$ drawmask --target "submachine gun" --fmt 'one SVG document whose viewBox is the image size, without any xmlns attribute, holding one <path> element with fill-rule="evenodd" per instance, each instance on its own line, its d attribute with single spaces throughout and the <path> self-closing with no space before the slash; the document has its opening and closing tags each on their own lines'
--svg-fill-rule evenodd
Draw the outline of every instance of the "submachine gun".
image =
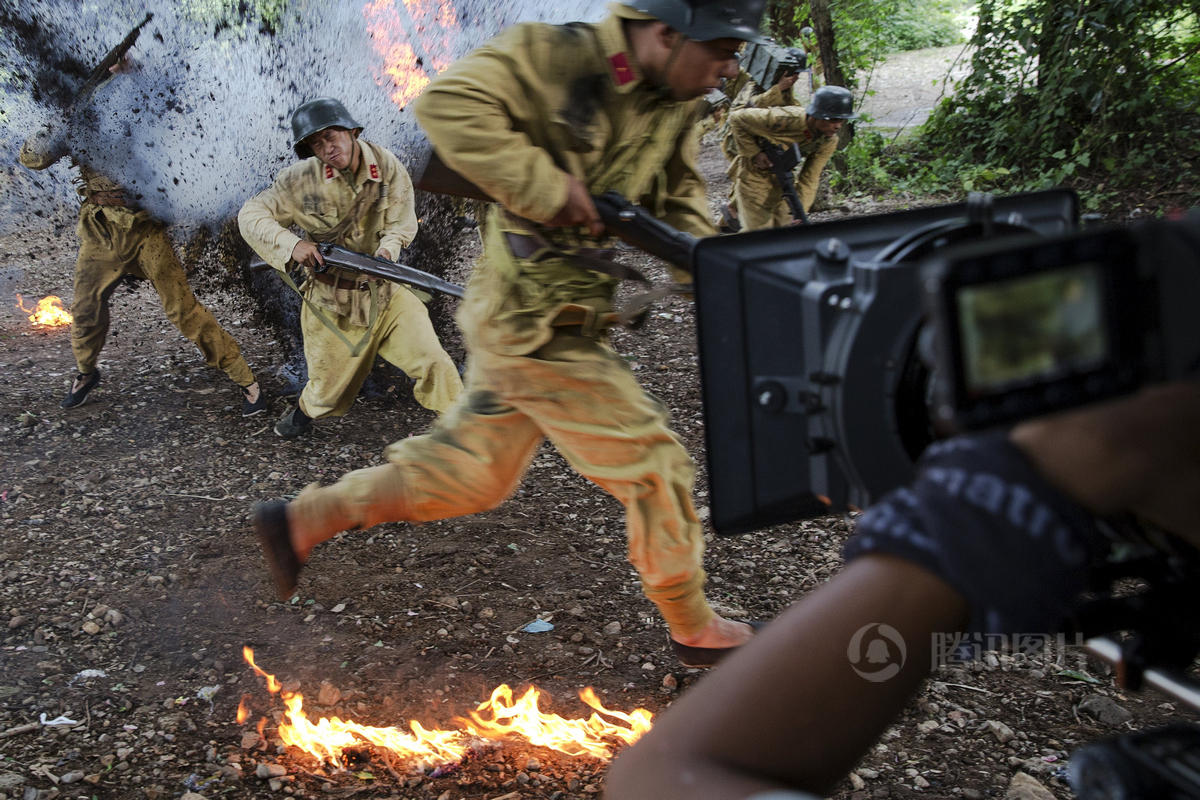
<svg viewBox="0 0 1200 800">
<path fill-rule="evenodd" d="M 794 220 L 808 225 L 809 221 L 796 189 L 795 178 L 795 170 L 802 160 L 797 144 L 793 142 L 786 145 L 777 144 L 766 139 L 759 137 L 757 141 L 761 151 L 769 160 L 771 170 L 780 188 L 792 214 Z"/>
<path fill-rule="evenodd" d="M 112 48 L 90 72 L 72 101 L 71 106 L 77 106 L 85 102 L 97 88 L 111 76 L 110 70 L 119 63 L 136 43 L 141 31 L 153 18 L 153 13 L 147 13 L 144 19 L 139 23 L 126 35 L 122 41 Z"/>
</svg>

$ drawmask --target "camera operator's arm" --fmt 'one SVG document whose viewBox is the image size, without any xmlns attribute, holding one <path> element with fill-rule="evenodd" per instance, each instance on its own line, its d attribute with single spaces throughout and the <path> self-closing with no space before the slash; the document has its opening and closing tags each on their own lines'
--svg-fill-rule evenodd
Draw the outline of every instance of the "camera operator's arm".
<svg viewBox="0 0 1200 800">
<path fill-rule="evenodd" d="M 673 705 L 643 740 L 618 758 L 609 774 L 610 797 L 741 797 L 763 789 L 786 787 L 826 793 L 861 757 L 902 708 L 931 666 L 933 636 L 963 630 L 995 633 L 1053 633 L 1072 608 L 1102 543 L 1091 514 L 1134 512 L 1200 545 L 1200 383 L 1175 383 L 1115 402 L 1019 424 L 1008 436 L 996 434 L 949 440 L 929 448 L 913 486 L 888 494 L 863 515 L 847 547 L 848 567 L 796 604 Z M 850 642 L 856 633 L 879 622 L 893 627 L 907 646 L 902 668 L 885 680 L 869 680 L 852 671 Z"/>
<path fill-rule="evenodd" d="M 1099 515 L 1130 512 L 1200 546 L 1200 382 L 1180 382 L 1147 389 L 1132 398 L 1025 422 L 1013 428 L 1012 440 L 1025 451 L 1048 480 Z"/>
<path fill-rule="evenodd" d="M 671 706 L 643 739 L 616 759 L 606 779 L 606 797 L 693 800 L 748 797 L 757 792 L 787 787 L 825 794 L 847 773 L 905 705 L 929 672 L 931 662 L 931 631 L 955 631 L 967 621 L 964 598 L 928 570 L 892 556 L 874 555 L 857 559 L 827 583 L 792 606 Z M 847 649 L 856 632 L 868 623 L 883 623 L 898 632 L 907 646 L 903 667 L 885 680 L 870 681 L 854 671 Z"/>
</svg>

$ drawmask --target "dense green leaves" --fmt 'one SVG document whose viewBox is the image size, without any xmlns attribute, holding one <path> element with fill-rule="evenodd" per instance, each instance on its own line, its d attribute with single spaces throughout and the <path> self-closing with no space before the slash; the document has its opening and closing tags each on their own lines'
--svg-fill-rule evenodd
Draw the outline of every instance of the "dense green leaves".
<svg viewBox="0 0 1200 800">
<path fill-rule="evenodd" d="M 842 187 L 866 192 L 885 187 L 898 191 L 959 193 L 972 190 L 1009 191 L 1067 184 L 1083 190 L 1088 206 L 1109 206 L 1132 193 L 1156 206 L 1200 204 L 1200 0 L 979 0 L 978 24 L 972 40 L 971 72 L 937 108 L 918 136 L 900 144 L 860 133 L 841 160 L 845 168 L 840 180 Z"/>
<path fill-rule="evenodd" d="M 1023 186 L 1069 182 L 1086 173 L 1094 180 L 1143 185 L 1149 180 L 1168 181 L 1196 167 L 1200 132 L 1200 0 L 981 0 L 970 76 L 937 109 L 926 126 L 921 148 L 927 154 L 956 160 L 961 164 L 987 164 L 1010 169 L 1016 183 Z"/>
</svg>

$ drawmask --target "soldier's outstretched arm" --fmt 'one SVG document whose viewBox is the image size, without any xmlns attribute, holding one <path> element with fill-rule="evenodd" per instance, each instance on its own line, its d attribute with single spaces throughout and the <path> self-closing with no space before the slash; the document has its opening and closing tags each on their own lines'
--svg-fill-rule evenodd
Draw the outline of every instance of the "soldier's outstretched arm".
<svg viewBox="0 0 1200 800">
<path fill-rule="evenodd" d="M 410 176 L 401 163 L 389 151 L 390 159 L 380 153 L 381 161 L 387 161 L 387 168 L 393 171 L 389 184 L 388 203 L 384 212 L 383 227 L 380 232 L 379 241 L 374 255 L 384 255 L 379 251 L 386 251 L 387 260 L 398 260 L 403 249 L 411 243 L 417 234 L 418 222 L 415 212 L 414 190 Z"/>
<path fill-rule="evenodd" d="M 22 165 L 33 170 L 44 170 L 68 154 L 68 150 L 65 138 L 65 132 L 62 125 L 54 122 L 45 125 L 23 143 L 19 156 L 19 160 Z"/>
<path fill-rule="evenodd" d="M 837 147 L 837 137 L 829 137 L 821 144 L 817 150 L 806 157 L 796 180 L 796 185 L 801 203 L 807 212 L 815 200 L 821 174 Z"/>
</svg>

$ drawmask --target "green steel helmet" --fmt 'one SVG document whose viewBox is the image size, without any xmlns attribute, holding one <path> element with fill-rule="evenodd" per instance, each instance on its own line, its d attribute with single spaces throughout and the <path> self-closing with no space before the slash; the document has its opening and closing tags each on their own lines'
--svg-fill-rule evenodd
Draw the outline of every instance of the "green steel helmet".
<svg viewBox="0 0 1200 800">
<path fill-rule="evenodd" d="M 665 23 L 689 38 L 698 41 L 708 41 L 724 38 L 730 38 L 746 41 L 759 41 L 764 38 L 759 31 L 767 0 L 622 0 L 622 5 Z"/>
<path fill-rule="evenodd" d="M 838 86 L 825 86 L 816 90 L 812 96 L 807 111 L 808 115 L 823 119 L 833 119 L 854 120 L 859 116 L 853 112 L 853 102 L 851 93 L 848 89 Z"/>
<path fill-rule="evenodd" d="M 338 99 L 323 97 L 305 102 L 292 113 L 291 122 L 293 137 L 293 147 L 297 155 L 303 159 L 313 155 L 310 147 L 303 141 L 313 134 L 328 128 L 337 127 L 358 132 L 362 132 L 362 126 L 357 123 Z"/>
</svg>

